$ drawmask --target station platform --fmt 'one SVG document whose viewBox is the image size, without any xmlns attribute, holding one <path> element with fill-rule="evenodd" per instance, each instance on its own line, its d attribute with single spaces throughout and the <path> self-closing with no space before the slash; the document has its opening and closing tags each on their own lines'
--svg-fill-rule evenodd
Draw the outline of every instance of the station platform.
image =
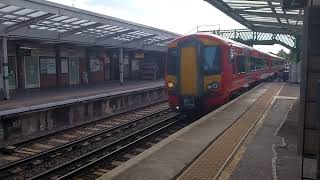
<svg viewBox="0 0 320 180">
<path fill-rule="evenodd" d="M 130 81 L 126 82 L 122 85 L 119 84 L 119 82 L 110 83 L 95 85 L 80 85 L 69 87 L 61 88 L 39 89 L 33 89 L 27 90 L 17 94 L 13 95 L 10 100 L 6 100 L 0 101 L 0 116 L 18 113 L 45 108 L 49 108 L 55 106 L 68 104 L 88 100 L 93 100 L 99 98 L 118 95 L 132 92 L 145 90 L 155 88 L 164 87 L 164 80 L 158 80 L 156 81 Z"/>
<path fill-rule="evenodd" d="M 246 93 L 224 105 L 195 122 L 172 135 L 145 151 L 109 172 L 102 176 L 99 180 L 113 179 L 117 180 L 132 179 L 146 180 L 149 179 L 244 179 L 248 180 L 253 179 L 273 179 L 276 177 L 279 179 L 299 179 L 299 159 L 296 152 L 297 146 L 295 139 L 297 132 L 295 131 L 297 118 L 297 104 L 299 97 L 299 85 L 283 83 L 263 83 Z"/>
</svg>

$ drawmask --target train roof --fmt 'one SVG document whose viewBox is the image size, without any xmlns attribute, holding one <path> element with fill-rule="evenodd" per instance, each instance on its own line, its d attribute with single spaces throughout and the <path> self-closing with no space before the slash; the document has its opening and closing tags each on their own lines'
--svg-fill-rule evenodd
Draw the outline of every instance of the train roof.
<svg viewBox="0 0 320 180">
<path fill-rule="evenodd" d="M 231 46 L 242 48 L 244 48 L 248 49 L 252 51 L 257 51 L 261 53 L 272 57 L 275 58 L 283 60 L 285 59 L 274 54 L 270 53 L 263 52 L 252 47 L 241 43 L 236 41 L 225 38 L 215 34 L 204 32 L 200 32 L 202 33 L 197 33 L 184 36 L 180 36 L 180 37 L 170 42 L 169 44 L 173 43 L 182 39 L 186 37 L 195 36 L 207 36 L 218 40 L 222 42 Z"/>
</svg>

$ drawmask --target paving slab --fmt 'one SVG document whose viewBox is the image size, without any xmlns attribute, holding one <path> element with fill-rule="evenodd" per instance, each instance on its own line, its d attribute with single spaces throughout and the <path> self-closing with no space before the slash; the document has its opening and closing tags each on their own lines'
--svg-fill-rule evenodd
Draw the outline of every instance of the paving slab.
<svg viewBox="0 0 320 180">
<path fill-rule="evenodd" d="M 234 122 L 262 96 L 274 83 L 264 83 L 254 89 L 203 117 L 197 121 L 165 139 L 149 149 L 99 178 L 100 180 L 107 179 L 117 179 L 115 180 L 134 179 L 144 180 L 151 179 L 170 179 L 174 178 L 189 164 L 216 138 L 228 127 Z"/>
<path fill-rule="evenodd" d="M 288 112 L 292 112 L 293 105 L 295 105 L 299 98 L 299 85 L 295 84 L 285 84 L 282 90 L 275 99 L 270 109 L 266 114 L 266 117 L 261 121 L 256 129 L 250 133 L 251 138 L 248 138 L 246 142 L 242 146 L 237 154 L 233 159 L 236 162 L 230 162 L 225 171 L 221 175 L 220 180 L 224 179 L 237 180 L 254 180 L 258 179 L 263 180 L 275 179 L 292 180 L 299 179 L 299 159 L 294 151 L 296 150 L 296 144 L 297 142 L 292 139 L 296 136 L 297 131 L 288 131 L 287 123 L 294 125 L 298 118 L 296 115 L 294 119 L 289 122 L 288 117 Z M 293 150 L 286 149 L 293 146 Z M 295 107 L 294 112 L 296 113 L 297 109 Z M 287 141 L 289 137 L 290 143 Z"/>
</svg>

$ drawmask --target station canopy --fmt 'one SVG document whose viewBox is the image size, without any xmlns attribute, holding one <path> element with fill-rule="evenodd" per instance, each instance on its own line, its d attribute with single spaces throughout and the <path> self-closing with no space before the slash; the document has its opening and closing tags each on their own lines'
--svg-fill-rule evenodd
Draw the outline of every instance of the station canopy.
<svg viewBox="0 0 320 180">
<path fill-rule="evenodd" d="M 253 31 L 259 32 L 274 33 L 296 35 L 302 35 L 303 17 L 303 10 L 283 10 L 281 6 L 281 0 L 205 0 L 209 3 L 226 14 L 227 15 L 235 20 Z"/>
<path fill-rule="evenodd" d="M 165 51 L 167 42 L 169 42 L 180 35 L 171 32 L 131 22 L 104 15 L 99 14 L 75 8 L 54 3 L 42 0 L 0 0 L 0 35 L 9 37 L 11 39 L 34 39 L 46 43 L 73 43 L 91 46 L 118 47 L 123 47 L 133 49 L 140 49 L 160 51 Z"/>
</svg>

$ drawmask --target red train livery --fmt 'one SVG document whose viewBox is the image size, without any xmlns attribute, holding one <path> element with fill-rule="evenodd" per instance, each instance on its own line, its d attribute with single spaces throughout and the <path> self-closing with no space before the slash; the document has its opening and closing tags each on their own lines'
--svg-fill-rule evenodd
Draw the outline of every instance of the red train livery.
<svg viewBox="0 0 320 180">
<path fill-rule="evenodd" d="M 165 79 L 168 92 L 168 96 L 170 106 L 181 111 L 190 110 L 203 110 L 207 111 L 213 108 L 221 105 L 227 102 L 231 96 L 259 81 L 274 77 L 276 73 L 284 68 L 284 59 L 271 54 L 261 52 L 249 46 L 211 34 L 195 34 L 181 37 L 169 43 L 168 48 Z"/>
</svg>

